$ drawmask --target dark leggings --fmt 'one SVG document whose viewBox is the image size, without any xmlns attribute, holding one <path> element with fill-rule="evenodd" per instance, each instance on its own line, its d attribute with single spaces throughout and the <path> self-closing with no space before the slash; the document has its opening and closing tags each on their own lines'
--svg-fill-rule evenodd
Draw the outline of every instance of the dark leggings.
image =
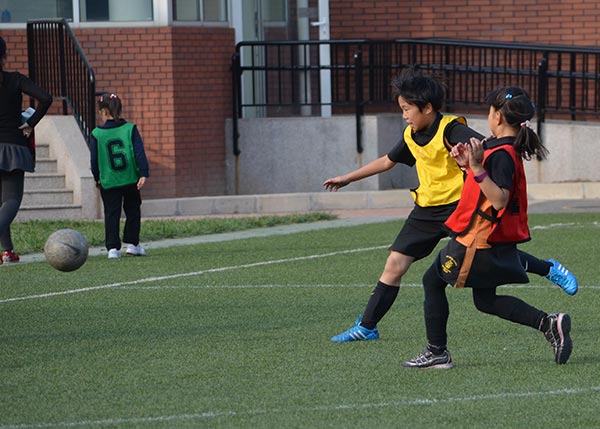
<svg viewBox="0 0 600 429">
<path fill-rule="evenodd" d="M 123 242 L 131 244 L 138 245 L 141 225 L 141 195 L 135 183 L 131 185 L 109 189 L 101 188 L 101 195 L 104 207 L 105 239 L 106 248 L 109 250 L 114 248 L 121 249 L 120 230 L 120 222 L 122 210 L 126 217 L 123 235 Z"/>
<path fill-rule="evenodd" d="M 20 207 L 23 196 L 24 184 L 24 170 L 15 170 L 10 172 L 0 171 L 0 245 L 3 250 L 13 250 L 13 245 L 11 237 L 10 226 L 17 214 Z"/>
<path fill-rule="evenodd" d="M 534 328 L 539 329 L 542 320 L 546 313 L 513 296 L 498 295 L 495 287 L 488 288 L 472 288 L 473 301 L 477 309 L 484 313 L 495 315 L 503 319 Z M 445 347 L 447 343 L 447 323 L 449 315 L 449 308 L 445 290 L 447 283 L 437 275 L 436 269 L 433 264 L 424 274 L 423 281 L 425 298 L 424 305 L 426 331 L 429 344 L 439 347 Z"/>
</svg>

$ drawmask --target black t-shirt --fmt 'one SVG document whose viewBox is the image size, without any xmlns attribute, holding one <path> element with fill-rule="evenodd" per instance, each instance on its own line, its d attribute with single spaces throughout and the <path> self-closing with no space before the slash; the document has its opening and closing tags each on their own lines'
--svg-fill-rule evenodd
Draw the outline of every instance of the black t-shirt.
<svg viewBox="0 0 600 429">
<path fill-rule="evenodd" d="M 504 150 L 497 150 L 487 158 L 484 166 L 490 177 L 499 187 L 511 190 L 515 171 L 515 165 L 513 160 L 509 153 Z M 489 149 L 502 144 L 513 144 L 515 138 L 511 137 L 505 137 L 507 138 L 494 139 L 484 142 L 484 149 Z"/>
<path fill-rule="evenodd" d="M 25 75 L 17 72 L 3 72 L 2 81 L 0 85 L 0 143 L 20 144 L 26 147 L 27 141 L 19 127 L 21 124 L 22 94 L 24 93 L 33 97 L 39 102 L 35 113 L 29 118 L 28 122 L 31 127 L 35 126 L 44 115 L 48 109 L 52 102 L 52 96 L 39 87 Z"/>
<path fill-rule="evenodd" d="M 480 133 L 457 121 L 454 121 L 447 125 L 444 131 L 444 136 L 450 145 L 453 146 L 460 142 L 468 142 L 471 137 L 481 139 L 485 138 Z M 415 159 L 405 142 L 403 136 L 400 141 L 395 145 L 387 155 L 391 161 L 411 166 L 415 165 Z M 421 130 L 413 134 L 413 139 L 419 146 L 424 146 L 430 142 L 437 132 L 443 115 L 439 112 L 436 119 L 430 127 L 424 130 Z"/>
</svg>

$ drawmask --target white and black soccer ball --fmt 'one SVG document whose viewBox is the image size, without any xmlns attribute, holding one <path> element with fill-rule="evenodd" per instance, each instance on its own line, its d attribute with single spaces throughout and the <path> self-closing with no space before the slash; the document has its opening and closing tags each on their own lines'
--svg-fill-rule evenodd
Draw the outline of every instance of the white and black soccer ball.
<svg viewBox="0 0 600 429">
<path fill-rule="evenodd" d="M 67 272 L 76 270 L 82 266 L 86 261 L 88 256 L 89 246 L 87 241 L 83 235 L 79 232 L 71 229 L 62 229 L 56 231 L 49 236 L 44 247 L 44 254 L 47 261 L 52 267 L 60 271 Z"/>
</svg>

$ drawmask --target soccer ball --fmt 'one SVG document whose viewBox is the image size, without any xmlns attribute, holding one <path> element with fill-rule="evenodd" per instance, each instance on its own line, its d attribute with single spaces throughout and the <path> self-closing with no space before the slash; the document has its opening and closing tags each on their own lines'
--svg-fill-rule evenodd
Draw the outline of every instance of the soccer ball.
<svg viewBox="0 0 600 429">
<path fill-rule="evenodd" d="M 51 266 L 59 271 L 68 272 L 73 271 L 81 267 L 87 261 L 89 247 L 88 243 L 84 236 L 79 232 L 71 229 L 62 229 L 56 231 L 49 236 L 44 247 L 44 252 L 46 259 Z"/>
</svg>

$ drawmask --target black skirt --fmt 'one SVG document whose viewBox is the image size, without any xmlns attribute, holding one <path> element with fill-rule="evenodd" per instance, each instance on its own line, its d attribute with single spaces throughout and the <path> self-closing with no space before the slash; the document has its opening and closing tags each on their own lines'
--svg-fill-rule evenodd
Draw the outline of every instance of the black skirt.
<svg viewBox="0 0 600 429">
<path fill-rule="evenodd" d="M 33 172 L 35 167 L 35 163 L 33 159 L 32 154 L 29 148 L 16 144 L 0 143 L 0 170 L 8 172 L 16 170 L 22 170 L 26 172 Z"/>
<path fill-rule="evenodd" d="M 506 284 L 528 283 L 529 279 L 520 259 L 518 250 L 515 244 L 509 244 L 495 245 L 487 249 L 475 249 L 472 259 L 467 255 L 467 248 L 452 238 L 447 246 L 440 251 L 436 258 L 435 263 L 438 275 L 450 285 L 456 286 L 462 268 L 464 281 L 463 286 L 459 280 L 459 286 L 475 288 L 488 288 Z"/>
</svg>

